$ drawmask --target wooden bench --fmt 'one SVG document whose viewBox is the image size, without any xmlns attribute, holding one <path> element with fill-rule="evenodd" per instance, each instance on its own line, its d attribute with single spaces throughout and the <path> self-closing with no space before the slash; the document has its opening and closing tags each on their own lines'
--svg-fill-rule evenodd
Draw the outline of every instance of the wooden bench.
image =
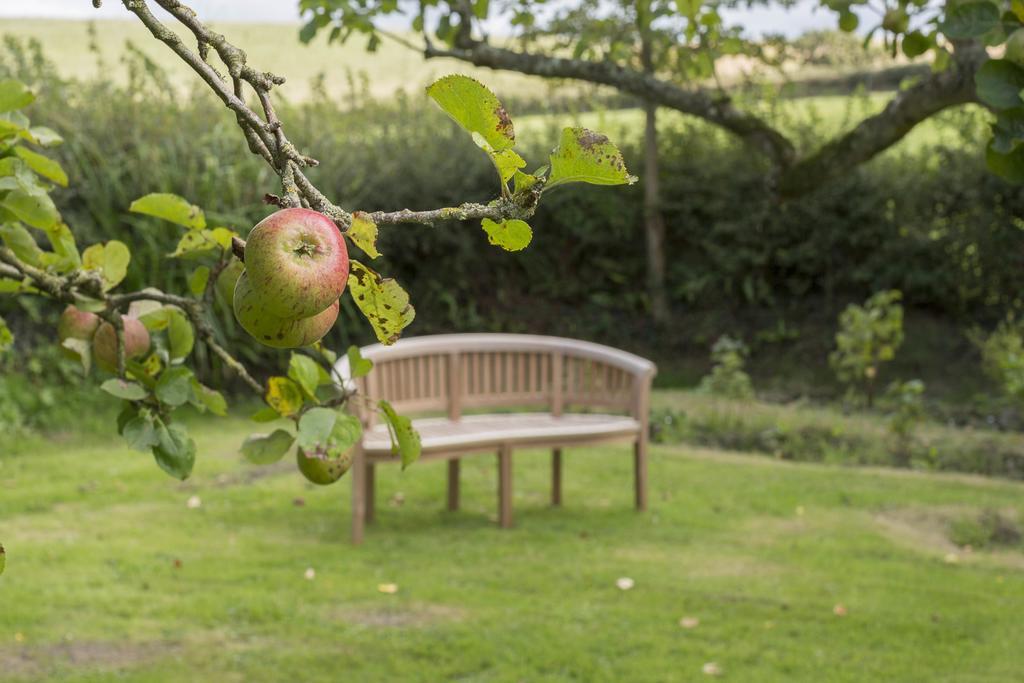
<svg viewBox="0 0 1024 683">
<path fill-rule="evenodd" d="M 569 446 L 583 446 L 626 441 L 634 444 L 635 504 L 638 511 L 647 508 L 647 440 L 650 385 L 657 370 L 653 363 L 635 355 L 605 346 L 566 338 L 510 334 L 453 334 L 404 339 L 391 346 L 375 345 L 361 349 L 363 356 L 375 362 L 370 375 L 354 381 L 360 394 L 374 400 L 388 399 L 400 414 L 441 414 L 445 416 L 416 418 L 414 424 L 423 439 L 421 460 L 448 459 L 447 508 L 455 511 L 459 506 L 459 458 L 474 452 L 497 452 L 499 480 L 498 493 L 498 519 L 502 528 L 512 525 L 512 450 L 518 447 L 552 447 L 552 504 L 561 504 L 562 449 Z M 395 462 L 386 426 L 378 422 L 375 412 L 356 408 L 365 426 L 363 441 L 357 446 L 352 465 L 352 541 L 361 543 L 365 524 L 373 521 L 375 465 Z M 350 383 L 347 359 L 340 360 L 337 370 Z"/>
</svg>

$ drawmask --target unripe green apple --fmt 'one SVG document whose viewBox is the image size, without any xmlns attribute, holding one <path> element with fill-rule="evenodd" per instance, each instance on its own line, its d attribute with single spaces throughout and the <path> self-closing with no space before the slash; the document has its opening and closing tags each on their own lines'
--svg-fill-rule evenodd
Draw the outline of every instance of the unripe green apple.
<svg viewBox="0 0 1024 683">
<path fill-rule="evenodd" d="M 909 27 L 909 15 L 903 8 L 895 8 L 887 11 L 883 17 L 882 28 L 887 31 L 894 33 L 905 33 Z"/>
<path fill-rule="evenodd" d="M 233 297 L 233 306 L 236 318 L 243 328 L 252 336 L 265 345 L 277 348 L 295 348 L 310 345 L 322 338 L 335 323 L 339 310 L 339 304 L 336 299 L 323 311 L 310 317 L 295 319 L 283 319 L 269 312 L 264 303 L 265 296 L 254 289 L 247 271 L 238 278 Z"/>
<path fill-rule="evenodd" d="M 219 275 L 216 284 L 216 290 L 221 302 L 227 306 L 231 306 L 233 301 L 234 290 L 238 280 L 244 270 L 244 266 L 240 260 L 232 259 Z"/>
<path fill-rule="evenodd" d="M 93 339 L 93 353 L 97 366 L 109 372 L 117 372 L 117 346 L 116 331 L 110 323 L 104 322 L 99 326 Z M 124 343 L 126 359 L 137 359 L 145 355 L 150 349 L 150 335 L 145 326 L 137 318 L 122 317 L 124 328 Z"/>
<path fill-rule="evenodd" d="M 83 311 L 72 305 L 68 305 L 61 314 L 58 325 L 58 336 L 61 341 L 71 338 L 88 341 L 92 339 L 101 322 L 99 316 L 91 312 Z"/>
<path fill-rule="evenodd" d="M 278 211 L 257 224 L 248 236 L 245 248 L 245 268 L 253 288 L 260 293 L 261 308 L 280 319 L 298 319 L 313 316 L 323 311 L 337 301 L 346 286 L 349 272 L 349 260 L 344 237 L 330 218 L 315 211 L 299 208 L 291 208 Z"/>
<path fill-rule="evenodd" d="M 1024 66 L 1024 28 L 1015 30 L 1006 41 L 1005 48 L 1004 59 L 1019 65 Z"/>
<path fill-rule="evenodd" d="M 329 455 L 321 456 L 307 456 L 301 448 L 297 450 L 296 457 L 298 468 L 307 480 L 318 485 L 329 485 L 341 478 L 351 468 L 353 453 L 351 449 L 333 458 Z"/>
</svg>

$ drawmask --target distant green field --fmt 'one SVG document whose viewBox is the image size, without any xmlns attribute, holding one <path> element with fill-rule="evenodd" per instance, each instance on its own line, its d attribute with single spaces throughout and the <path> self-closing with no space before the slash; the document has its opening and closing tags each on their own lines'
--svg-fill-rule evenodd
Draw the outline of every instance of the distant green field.
<svg viewBox="0 0 1024 683">
<path fill-rule="evenodd" d="M 477 68 L 453 60 L 439 59 L 424 61 L 420 54 L 391 41 L 385 41 L 376 53 L 365 52 L 365 40 L 357 37 L 344 45 L 328 45 L 324 37 L 307 46 L 300 44 L 297 25 L 244 23 L 213 25 L 246 52 L 252 66 L 286 76 L 289 81 L 278 92 L 292 101 L 310 97 L 312 82 L 323 74 L 325 88 L 331 97 L 342 98 L 362 95 L 361 82 L 365 78 L 370 95 L 391 96 L 397 91 L 416 92 L 440 76 L 450 73 L 465 73 L 486 81 L 494 90 L 542 95 L 547 87 L 543 80 Z M 4 20 L 0 25 L 0 33 L 36 38 L 43 44 L 46 54 L 56 62 L 61 73 L 69 77 L 88 78 L 97 75 L 97 56 L 89 51 L 88 21 Z M 191 84 L 196 77 L 166 46 L 156 41 L 138 21 L 94 21 L 100 54 L 109 72 L 120 80 L 128 74 L 121 60 L 127 40 L 165 69 L 176 84 Z M 349 83 L 357 84 L 355 93 Z"/>
<path fill-rule="evenodd" d="M 715 680 L 701 671 L 713 662 L 725 680 L 760 682 L 964 681 L 1002 683 L 1017 680 L 1024 665 L 1018 634 L 1024 590 L 1024 555 L 1018 546 L 968 549 L 953 542 L 952 525 L 989 507 L 1010 516 L 1020 512 L 1022 484 L 973 477 L 789 463 L 700 448 L 657 446 L 651 454 L 651 511 L 638 515 L 631 507 L 631 460 L 627 448 L 568 449 L 564 508 L 548 505 L 549 463 L 546 452 L 515 453 L 515 529 L 495 528 L 495 458 L 474 456 L 464 462 L 464 510 L 443 512 L 445 466 L 382 467 L 378 476 L 380 513 L 362 548 L 347 543 L 349 481 L 324 489 L 305 483 L 290 462 L 260 468 L 243 463 L 236 448 L 254 424 L 235 418 L 194 424 L 200 455 L 193 478 L 181 484 L 160 473 L 150 456 L 131 451 L 117 438 L 44 441 L 18 457 L 0 452 L 0 536 L 7 550 L 7 569 L 0 579 L 0 679 L 6 681 L 276 681 L 657 682 Z M 626 576 L 636 583 L 630 591 L 615 586 Z M 381 592 L 383 584 L 396 584 L 398 593 Z"/>
<path fill-rule="evenodd" d="M 500 96 L 540 100 L 557 91 L 560 95 L 577 92 L 574 84 L 478 68 L 451 59 L 423 60 L 420 54 L 387 39 L 376 53 L 365 52 L 363 39 L 357 38 L 344 45 L 330 45 L 322 38 L 309 45 L 300 44 L 297 25 L 239 23 L 214 25 L 249 54 L 249 62 L 258 68 L 270 70 L 289 78 L 278 94 L 292 101 L 304 101 L 313 94 L 316 81 L 322 78 L 322 87 L 332 99 L 344 100 L 367 95 L 385 99 L 400 91 L 421 97 L 422 88 L 436 78 L 451 73 L 466 73 L 484 82 Z M 171 82 L 184 88 L 196 84 L 196 76 L 162 44 L 155 41 L 139 23 L 130 21 L 95 21 L 98 54 L 90 51 L 89 21 L 8 20 L 0 24 L 0 33 L 37 38 L 63 75 L 84 80 L 99 74 L 99 57 L 106 75 L 123 82 L 128 72 L 122 60 L 128 40 L 168 72 Z M 834 134 L 847 129 L 867 115 L 878 112 L 892 96 L 886 93 L 876 93 L 853 98 L 837 96 L 810 97 L 774 103 L 754 102 L 754 106 L 783 129 L 795 130 L 812 121 L 817 131 Z M 642 112 L 636 109 L 603 111 L 599 109 L 575 114 L 516 116 L 517 129 L 526 134 L 546 133 L 549 126 L 582 125 L 606 132 L 617 140 L 637 139 L 642 131 Z M 938 142 L 939 128 L 926 122 L 909 136 L 911 146 L 926 145 Z M 666 109 L 661 115 L 662 126 L 671 127 L 694 123 L 694 119 Z M 578 90 L 580 110 L 591 110 L 597 90 L 587 87 Z M 984 115 L 976 114 L 967 120 L 976 126 Z M 953 135 L 947 126 L 944 136 Z"/>
</svg>

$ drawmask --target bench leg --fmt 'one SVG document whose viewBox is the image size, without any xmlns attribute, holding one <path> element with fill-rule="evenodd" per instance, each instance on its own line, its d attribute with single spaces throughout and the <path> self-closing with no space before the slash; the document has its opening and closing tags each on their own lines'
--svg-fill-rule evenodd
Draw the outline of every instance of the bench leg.
<svg viewBox="0 0 1024 683">
<path fill-rule="evenodd" d="M 460 482 L 460 460 L 456 458 L 448 460 L 447 487 L 447 508 L 450 512 L 459 510 Z"/>
<path fill-rule="evenodd" d="M 499 523 L 502 528 L 510 528 L 512 524 L 512 467 L 511 448 L 507 446 L 501 446 L 498 452 L 498 511 Z"/>
<path fill-rule="evenodd" d="M 641 437 L 634 443 L 634 466 L 635 488 L 635 506 L 638 511 L 643 511 L 647 509 L 647 493 L 648 475 L 647 452 L 647 438 Z"/>
<path fill-rule="evenodd" d="M 369 464 L 365 466 L 365 523 L 370 524 L 374 523 L 375 511 L 375 465 Z"/>
<path fill-rule="evenodd" d="M 364 457 L 361 451 L 357 449 L 354 458 L 355 462 L 351 472 L 352 482 L 351 505 L 351 540 L 354 545 L 362 544 L 364 534 L 365 514 L 366 509 L 365 498 L 365 486 L 366 470 Z"/>
<path fill-rule="evenodd" d="M 552 480 L 551 501 L 553 506 L 560 506 L 562 502 L 562 448 L 556 448 L 552 450 Z"/>
</svg>

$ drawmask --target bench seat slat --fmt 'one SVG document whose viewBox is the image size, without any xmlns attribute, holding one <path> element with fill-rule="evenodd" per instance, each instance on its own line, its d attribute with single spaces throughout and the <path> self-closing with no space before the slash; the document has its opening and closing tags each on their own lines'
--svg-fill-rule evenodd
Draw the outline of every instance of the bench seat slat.
<svg viewBox="0 0 1024 683">
<path fill-rule="evenodd" d="M 591 413 L 556 416 L 548 413 L 500 414 L 466 415 L 456 422 L 445 418 L 426 418 L 414 420 L 413 424 L 420 434 L 424 452 L 475 445 L 506 444 L 511 445 L 556 439 L 568 439 L 590 436 L 600 437 L 635 436 L 641 429 L 640 423 L 632 417 Z M 390 455 L 391 445 L 386 426 L 381 424 L 370 429 L 364 434 L 363 447 L 368 456 Z"/>
</svg>

